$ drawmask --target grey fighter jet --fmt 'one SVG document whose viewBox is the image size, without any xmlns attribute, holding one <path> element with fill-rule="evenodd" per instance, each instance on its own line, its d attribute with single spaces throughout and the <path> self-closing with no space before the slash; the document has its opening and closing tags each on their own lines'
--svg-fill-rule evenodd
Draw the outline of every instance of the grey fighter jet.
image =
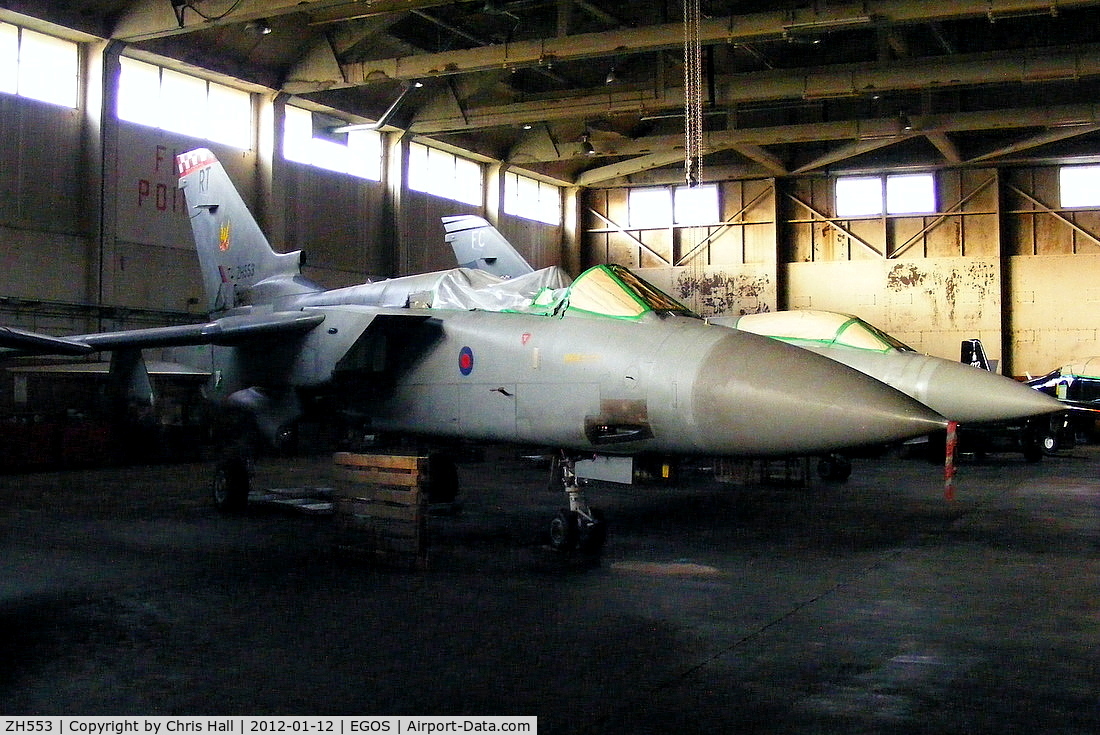
<svg viewBox="0 0 1100 735">
<path fill-rule="evenodd" d="M 836 312 L 806 309 L 753 314 L 737 317 L 711 317 L 710 323 L 766 336 L 804 348 L 870 375 L 925 404 L 966 429 L 991 426 L 1057 412 L 1061 409 L 1057 402 L 1021 383 L 969 363 L 957 362 L 921 353 L 856 316 Z M 850 473 L 851 463 L 843 454 L 833 452 L 825 455 L 819 463 L 819 473 L 826 479 L 845 480 Z M 931 460 L 943 445 L 941 433 L 928 447 Z M 1024 441 L 1025 453 L 1033 442 Z"/>
<path fill-rule="evenodd" d="M 1051 413 L 1063 408 L 1057 401 L 1015 380 L 971 365 L 921 353 L 856 316 L 822 310 L 792 310 L 731 317 L 711 317 L 710 323 L 766 336 L 792 344 L 830 358 L 867 374 L 907 394 L 951 420 L 965 425 L 1009 420 Z"/>
<path fill-rule="evenodd" d="M 463 267 L 327 291 L 301 277 L 299 252 L 278 254 L 273 251 L 213 153 L 201 148 L 176 158 L 206 287 L 210 319 L 202 324 L 58 337 L 0 329 L 0 345 L 24 352 L 74 354 L 113 350 L 120 381 L 141 388 L 142 348 L 208 345 L 209 396 L 221 405 L 245 409 L 268 439 L 276 440 L 311 406 L 359 417 L 370 430 L 554 447 L 573 456 L 660 454 L 752 457 L 815 454 L 845 447 L 896 441 L 944 428 L 941 415 L 879 381 L 813 353 L 747 332 L 713 328 L 673 299 L 620 266 L 604 265 L 587 270 L 571 283 L 556 267 L 505 279 Z M 571 471 L 564 480 L 570 506 L 551 521 L 551 536 L 555 546 L 598 545 L 603 539 L 601 515 L 589 507 Z M 248 490 L 224 479 L 216 485 L 216 501 L 225 508 L 241 506 Z"/>
<path fill-rule="evenodd" d="M 1003 421 L 1056 412 L 1065 407 L 1023 384 L 992 372 L 979 343 L 972 349 L 981 353 L 977 357 L 957 362 L 921 353 L 858 317 L 836 312 L 806 309 L 761 313 L 730 317 L 711 317 L 706 320 L 709 324 L 737 329 L 769 337 L 810 350 L 867 374 L 918 400 L 952 421 L 968 424 Z M 522 275 L 531 271 L 531 267 L 494 227 L 474 214 L 445 218 L 446 242 L 450 243 L 459 263 L 507 277 Z"/>
</svg>

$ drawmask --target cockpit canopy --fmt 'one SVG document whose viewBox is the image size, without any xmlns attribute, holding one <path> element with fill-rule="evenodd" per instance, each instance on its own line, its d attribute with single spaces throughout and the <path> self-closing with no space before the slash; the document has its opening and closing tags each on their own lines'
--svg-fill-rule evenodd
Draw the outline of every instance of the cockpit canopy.
<svg viewBox="0 0 1100 735">
<path fill-rule="evenodd" d="M 608 264 L 593 267 L 585 271 L 573 282 L 565 296 L 566 315 L 604 316 L 619 319 L 638 319 L 651 312 L 689 316 L 695 316 L 691 310 L 667 294 L 620 265 Z"/>
<path fill-rule="evenodd" d="M 787 311 L 745 315 L 739 318 L 735 324 L 736 328 L 799 345 L 842 346 L 885 353 L 890 351 L 911 352 L 915 350 L 856 316 L 833 312 L 813 310 L 793 310 Z"/>
<path fill-rule="evenodd" d="M 1029 386 L 1062 400 L 1096 404 L 1100 402 L 1100 357 L 1082 358 L 1080 360 L 1063 366 L 1042 377 L 1026 381 Z"/>
</svg>

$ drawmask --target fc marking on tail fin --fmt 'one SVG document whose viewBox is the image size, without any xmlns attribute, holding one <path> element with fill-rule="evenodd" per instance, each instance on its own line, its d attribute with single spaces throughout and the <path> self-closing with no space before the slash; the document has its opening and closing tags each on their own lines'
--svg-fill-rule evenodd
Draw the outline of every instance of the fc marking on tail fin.
<svg viewBox="0 0 1100 735">
<path fill-rule="evenodd" d="M 472 215 L 459 215 L 442 218 L 445 230 L 445 241 L 450 243 L 460 266 L 484 271 L 502 277 L 515 277 L 533 272 L 533 268 L 513 246 L 495 228 L 482 218 Z"/>
</svg>

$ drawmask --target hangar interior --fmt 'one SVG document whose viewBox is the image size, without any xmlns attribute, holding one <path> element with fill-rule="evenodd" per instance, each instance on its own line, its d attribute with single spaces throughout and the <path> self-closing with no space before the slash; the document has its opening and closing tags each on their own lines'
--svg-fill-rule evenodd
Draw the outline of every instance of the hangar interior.
<svg viewBox="0 0 1100 735">
<path fill-rule="evenodd" d="M 980 338 L 1006 375 L 1040 375 L 1081 355 L 1095 339 L 1100 241 L 1096 178 L 1097 112 L 1096 3 L 1063 1 L 694 3 L 468 2 L 101 1 L 49 3 L 8 2 L 0 12 L 10 49 L 29 48 L 21 67 L 15 55 L 0 114 L 4 124 L 0 313 L 5 323 L 57 333 L 195 320 L 202 309 L 191 243 L 172 165 L 173 153 L 207 145 L 223 158 L 277 249 L 307 252 L 307 274 L 329 287 L 450 266 L 438 217 L 467 212 L 486 216 L 537 266 L 560 264 L 572 272 L 606 260 L 636 268 L 705 315 L 813 307 L 855 313 L 921 351 L 955 358 L 960 339 Z M 870 210 L 836 200 L 847 180 L 886 190 L 917 180 L 921 193 L 883 196 Z M 415 170 L 447 166 L 463 201 L 423 191 Z M 372 173 L 345 174 L 348 140 L 375 136 Z M 709 200 L 700 212 L 681 214 L 687 156 Z M 513 213 L 512 190 L 551 208 L 542 221 Z M 287 144 L 308 124 L 326 153 L 288 153 Z M 206 133 L 203 126 L 232 108 L 244 132 Z M 65 60 L 37 81 L 52 93 L 33 92 L 37 53 Z M 226 103 L 227 90 L 246 94 L 245 111 Z M 687 144 L 689 118 L 701 144 Z"/>
<path fill-rule="evenodd" d="M 635 0 L 12 0 L 0 7 L 0 324 L 50 336 L 203 323 L 207 306 L 174 155 L 203 146 L 213 150 L 278 251 L 305 251 L 305 275 L 331 288 L 454 266 L 440 217 L 471 212 L 492 222 L 534 266 L 625 265 L 708 317 L 815 308 L 853 313 L 923 352 L 958 361 L 960 340 L 978 338 L 1006 376 L 1038 375 L 1096 353 L 1100 285 L 1100 2 L 1079 0 L 778 0 Z M 602 556 L 558 554 L 546 544 L 546 513 L 561 504 L 538 460 L 490 445 L 486 462 L 460 463 L 461 512 L 429 516 L 431 568 L 419 574 L 393 573 L 335 555 L 329 518 L 265 506 L 240 516 L 216 514 L 205 494 L 210 464 L 182 456 L 170 468 L 140 461 L 104 469 L 84 465 L 119 448 L 149 460 L 146 424 L 122 438 L 71 426 L 49 438 L 32 423 L 0 423 L 0 714 L 534 714 L 549 733 L 804 732 L 1098 732 L 1100 517 L 1095 445 L 1034 462 L 976 459 L 960 471 L 957 499 L 946 501 L 941 468 L 896 456 L 856 457 L 848 484 L 744 482 L 732 489 L 691 465 L 652 493 L 600 486 L 612 534 Z M 101 393 L 106 365 L 74 358 L 0 371 L 0 414 L 61 410 Z M 193 441 L 206 373 L 175 372 L 170 348 L 147 359 L 182 445 Z M 267 487 L 311 485 L 332 463 L 316 457 L 271 460 L 255 471 Z M 41 455 L 36 472 L 8 472 L 4 462 Z"/>
</svg>

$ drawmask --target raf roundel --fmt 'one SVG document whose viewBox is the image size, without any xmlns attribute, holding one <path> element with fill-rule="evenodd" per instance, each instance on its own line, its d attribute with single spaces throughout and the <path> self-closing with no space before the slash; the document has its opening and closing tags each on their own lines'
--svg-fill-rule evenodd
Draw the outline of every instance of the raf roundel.
<svg viewBox="0 0 1100 735">
<path fill-rule="evenodd" d="M 472 350 L 469 346 L 465 346 L 460 350 L 458 363 L 461 374 L 467 376 L 471 374 L 474 366 L 474 359 Z"/>
</svg>

